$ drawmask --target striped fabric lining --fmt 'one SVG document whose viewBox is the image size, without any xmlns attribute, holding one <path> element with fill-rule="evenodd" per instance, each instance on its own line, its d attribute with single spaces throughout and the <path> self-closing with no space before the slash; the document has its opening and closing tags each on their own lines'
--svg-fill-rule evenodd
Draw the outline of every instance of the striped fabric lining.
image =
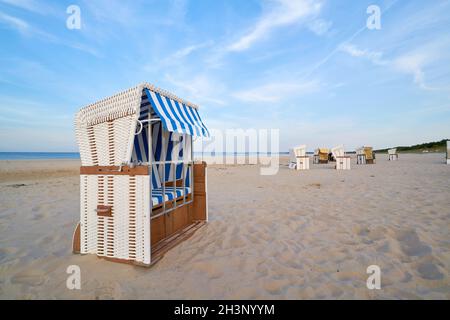
<svg viewBox="0 0 450 320">
<path fill-rule="evenodd" d="M 187 159 L 190 159 L 191 142 L 191 138 L 162 130 L 161 129 L 160 121 L 152 125 L 153 132 L 152 145 L 153 152 L 151 154 L 151 162 L 160 161 L 183 160 L 185 154 Z M 163 175 L 163 168 L 165 167 L 164 177 L 166 182 L 173 181 L 174 173 L 177 180 L 182 178 L 183 163 L 174 165 L 166 164 L 165 166 L 160 164 L 153 164 L 152 169 L 152 188 L 155 189 L 161 187 L 161 182 Z M 132 162 L 148 162 L 148 124 L 144 124 L 143 128 L 141 133 L 135 137 L 132 158 Z M 189 186 L 189 167 L 185 173 L 185 182 L 186 186 Z M 163 134 L 167 148 L 162 147 Z"/>
<path fill-rule="evenodd" d="M 152 130 L 153 136 L 152 142 L 154 157 L 155 161 L 173 161 L 186 160 L 190 159 L 192 144 L 191 138 L 185 135 L 169 132 L 161 128 L 161 123 L 158 122 L 152 125 L 153 131 Z M 156 165 L 160 180 L 162 181 L 164 175 L 164 181 L 174 181 L 174 173 L 176 180 L 181 179 L 182 175 L 183 165 L 182 163 L 174 165 L 168 164 L 163 165 L 161 164 Z M 186 186 L 189 186 L 189 169 L 185 171 Z M 163 149 L 163 137 L 165 142 L 166 147 Z"/>
<path fill-rule="evenodd" d="M 148 89 L 144 89 L 146 94 L 142 96 L 142 103 L 143 107 L 141 110 L 140 118 L 145 118 L 149 111 L 151 105 L 156 113 L 160 118 L 166 130 L 182 134 L 188 134 L 196 137 L 201 136 L 209 137 L 210 133 L 202 121 L 197 109 L 185 105 Z"/>
<path fill-rule="evenodd" d="M 132 153 L 132 162 L 149 162 L 148 155 L 149 154 L 148 149 L 148 124 L 144 125 L 141 133 L 135 136 L 133 152 Z M 160 177 L 158 173 L 158 168 L 156 164 L 152 164 L 152 189 L 160 188 L 161 184 Z M 153 154 L 154 153 L 150 153 L 151 157 L 151 161 L 154 162 L 155 160 Z"/>
<path fill-rule="evenodd" d="M 191 193 L 191 188 L 186 186 L 183 190 L 183 187 L 165 187 L 164 201 L 171 201 L 177 198 L 181 197 L 185 194 L 187 195 Z M 154 206 L 162 203 L 163 201 L 163 193 L 162 188 L 160 188 L 152 190 L 152 206 Z"/>
</svg>

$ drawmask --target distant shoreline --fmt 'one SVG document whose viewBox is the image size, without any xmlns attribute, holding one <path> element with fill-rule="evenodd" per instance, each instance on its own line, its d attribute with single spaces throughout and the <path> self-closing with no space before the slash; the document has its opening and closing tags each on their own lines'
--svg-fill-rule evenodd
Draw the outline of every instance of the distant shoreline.
<svg viewBox="0 0 450 320">
<path fill-rule="evenodd" d="M 77 152 L 0 152 L 0 160 L 51 160 L 64 159 L 79 160 L 81 155 Z"/>
<path fill-rule="evenodd" d="M 35 153 L 31 152 L 22 152 L 18 153 L 12 152 L 0 152 L 0 163 L 10 161 L 77 161 L 81 161 L 79 153 L 43 153 L 39 152 Z M 246 156 L 271 156 L 264 153 L 239 153 L 235 154 L 231 153 L 217 153 L 214 155 L 206 154 L 206 153 L 202 156 L 205 158 L 212 158 L 228 156 L 235 156 L 239 157 Z M 427 152 L 419 151 L 398 151 L 399 154 L 435 154 L 440 153 L 445 154 L 445 149 L 444 151 L 438 150 L 440 151 L 431 151 Z M 289 156 L 289 152 L 281 152 L 272 156 L 277 155 L 283 157 Z M 357 151 L 347 151 L 346 154 L 351 155 L 355 155 Z M 201 153 L 195 153 L 193 158 L 201 158 Z M 387 152 L 381 151 L 375 151 L 375 154 L 387 154 Z M 307 152 L 307 155 L 313 156 L 314 152 Z"/>
<path fill-rule="evenodd" d="M 80 160 L 80 154 L 77 152 L 0 152 L 0 161 L 3 160 L 56 160 L 60 159 L 73 160 Z M 229 153 L 216 152 L 214 156 L 227 156 L 234 155 L 238 156 L 261 155 L 266 155 L 266 153 L 249 152 L 245 152 Z M 275 153 L 282 156 L 290 155 L 288 151 L 284 152 Z M 194 152 L 194 156 L 200 156 L 203 154 L 200 152 Z M 204 157 L 212 155 L 204 153 Z"/>
</svg>

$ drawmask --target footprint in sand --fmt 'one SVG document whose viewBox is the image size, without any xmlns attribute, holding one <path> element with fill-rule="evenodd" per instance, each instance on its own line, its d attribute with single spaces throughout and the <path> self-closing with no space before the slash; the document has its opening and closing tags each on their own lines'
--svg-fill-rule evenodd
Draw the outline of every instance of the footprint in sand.
<svg viewBox="0 0 450 320">
<path fill-rule="evenodd" d="M 409 272 L 405 272 L 402 279 L 401 278 L 400 282 L 405 283 L 406 283 L 412 280 L 413 278 L 413 277 Z"/>
<path fill-rule="evenodd" d="M 417 270 L 419 274 L 423 279 L 430 280 L 438 280 L 443 279 L 444 275 L 440 271 L 436 264 L 431 261 L 424 261 L 417 264 Z"/>
<path fill-rule="evenodd" d="M 401 249 L 403 253 L 409 256 L 423 256 L 431 253 L 432 249 L 427 245 L 421 241 L 418 235 L 414 230 L 399 232 L 396 237 L 400 244 Z"/>
<path fill-rule="evenodd" d="M 384 242 L 375 248 L 379 252 L 386 253 L 390 252 L 391 248 L 389 243 L 390 242 L 386 241 Z"/>
</svg>

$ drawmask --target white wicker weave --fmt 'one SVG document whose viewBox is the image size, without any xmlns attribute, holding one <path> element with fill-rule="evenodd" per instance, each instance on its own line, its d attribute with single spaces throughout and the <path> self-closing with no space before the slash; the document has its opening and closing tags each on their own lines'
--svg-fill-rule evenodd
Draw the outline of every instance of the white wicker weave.
<svg viewBox="0 0 450 320">
<path fill-rule="evenodd" d="M 398 159 L 397 149 L 395 148 L 391 148 L 393 149 L 388 149 L 388 160 L 391 161 L 397 161 Z"/>
<path fill-rule="evenodd" d="M 345 155 L 345 150 L 343 145 L 341 145 L 331 149 L 332 154 L 336 161 L 336 169 L 339 170 L 350 170 L 350 157 Z"/>
<path fill-rule="evenodd" d="M 306 145 L 300 145 L 302 146 L 295 147 L 291 149 L 290 150 L 290 157 L 289 168 L 299 170 L 309 170 L 309 158 L 306 154 Z"/>
<path fill-rule="evenodd" d="M 446 164 L 450 164 L 450 140 L 447 140 L 446 145 Z"/>
</svg>

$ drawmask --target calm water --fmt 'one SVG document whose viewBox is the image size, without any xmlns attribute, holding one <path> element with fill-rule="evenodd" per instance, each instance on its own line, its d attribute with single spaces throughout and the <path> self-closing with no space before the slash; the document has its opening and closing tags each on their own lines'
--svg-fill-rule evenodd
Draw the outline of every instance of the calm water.
<svg viewBox="0 0 450 320">
<path fill-rule="evenodd" d="M 50 159 L 80 159 L 80 154 L 76 152 L 0 152 L 0 160 L 29 160 Z M 258 153 L 235 153 L 235 155 L 255 155 Z M 194 152 L 194 156 L 201 156 L 201 152 Z M 279 155 L 288 155 L 288 152 L 280 152 Z M 216 153 L 215 156 L 226 155 L 225 153 Z M 208 156 L 210 154 L 204 153 L 204 156 Z"/>
<path fill-rule="evenodd" d="M 0 160 L 27 160 L 48 159 L 80 159 L 79 153 L 75 152 L 0 152 Z"/>
</svg>

